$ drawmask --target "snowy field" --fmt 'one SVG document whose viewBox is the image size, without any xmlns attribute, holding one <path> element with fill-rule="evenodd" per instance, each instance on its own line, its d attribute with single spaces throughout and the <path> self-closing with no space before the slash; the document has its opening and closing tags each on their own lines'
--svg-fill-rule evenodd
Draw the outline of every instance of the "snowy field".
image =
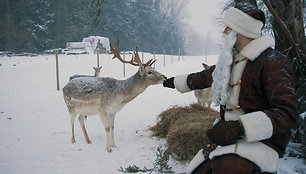
<svg viewBox="0 0 306 174">
<path fill-rule="evenodd" d="M 133 165 L 142 167 L 152 168 L 156 157 L 156 149 L 161 146 L 165 147 L 165 140 L 159 140 L 151 136 L 148 128 L 156 123 L 158 114 L 174 105 L 184 106 L 197 101 L 192 93 L 181 94 L 175 90 L 165 88 L 161 85 L 150 86 L 142 93 L 117 113 L 115 120 L 115 141 L 118 148 L 114 148 L 110 154 L 106 150 L 106 140 L 104 127 L 98 116 L 90 116 L 86 121 L 87 131 L 93 144 L 87 144 L 77 120 L 75 126 L 76 144 L 71 143 L 71 132 L 70 117 L 63 99 L 61 90 L 68 81 L 69 77 L 74 74 L 84 74 L 93 75 L 94 71 L 92 67 L 97 65 L 95 55 L 59 55 L 60 81 L 60 91 L 56 91 L 55 55 L 42 55 L 34 57 L 0 57 L 0 138 L 0 174 L 84 174 L 118 174 L 121 166 L 124 168 Z M 170 56 L 166 56 L 165 67 L 163 55 L 157 55 L 156 69 L 168 77 L 184 73 L 196 72 L 202 70 L 201 62 L 206 62 L 210 65 L 216 63 L 218 56 L 208 56 L 206 61 L 205 56 L 193 57 L 185 56 L 178 61 L 178 57 L 173 55 L 173 65 Z M 101 75 L 120 79 L 124 79 L 133 75 L 137 71 L 137 67 L 126 65 L 126 77 L 123 77 L 123 64 L 117 60 L 112 60 L 110 55 L 100 54 L 100 65 L 102 65 Z M 286 157 L 280 159 L 278 174 L 289 174 L 306 173 L 306 167 L 301 159 Z M 183 173 L 188 164 L 182 163 L 170 158 L 169 164 L 175 173 Z M 154 57 L 150 54 L 145 54 L 146 60 Z"/>
</svg>

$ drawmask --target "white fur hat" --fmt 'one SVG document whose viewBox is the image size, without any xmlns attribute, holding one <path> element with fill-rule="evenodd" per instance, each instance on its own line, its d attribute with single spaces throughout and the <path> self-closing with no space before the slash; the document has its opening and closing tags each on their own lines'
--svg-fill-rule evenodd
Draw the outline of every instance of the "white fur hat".
<svg viewBox="0 0 306 174">
<path fill-rule="evenodd" d="M 224 21 L 222 22 L 233 30 L 242 35 L 249 38 L 256 39 L 254 38 L 259 38 L 261 35 L 261 30 L 263 26 L 264 25 L 262 21 L 258 20 L 243 12 L 236 8 L 232 7 L 228 9 L 228 10 L 225 14 L 222 21 Z"/>
</svg>

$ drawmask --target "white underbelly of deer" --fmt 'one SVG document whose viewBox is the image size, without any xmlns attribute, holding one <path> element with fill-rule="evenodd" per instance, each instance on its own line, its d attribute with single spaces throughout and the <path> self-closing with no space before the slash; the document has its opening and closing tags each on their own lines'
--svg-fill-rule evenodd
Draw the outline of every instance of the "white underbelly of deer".
<svg viewBox="0 0 306 174">
<path fill-rule="evenodd" d="M 86 116 L 95 115 L 99 115 L 105 129 L 106 135 L 106 147 L 108 152 L 112 151 L 111 147 L 116 147 L 114 140 L 114 122 L 115 114 L 123 108 L 125 104 L 132 100 L 141 93 L 144 92 L 147 87 L 151 85 L 160 84 L 165 80 L 165 76 L 155 70 L 151 66 L 151 60 L 144 64 L 142 64 L 139 58 L 137 48 L 133 59 L 129 63 L 136 66 L 139 66 L 137 73 L 131 77 L 125 80 L 119 80 L 112 78 L 100 77 L 102 78 L 92 77 L 80 77 L 72 79 L 66 84 L 63 90 L 64 99 L 71 117 L 72 134 L 71 141 L 73 144 L 75 140 L 74 128 L 75 118 L 79 115 L 78 119 L 81 125 L 84 136 L 88 144 L 92 144 L 87 133 L 84 122 Z M 126 63 L 127 62 L 120 57 L 117 41 L 117 46 L 116 50 L 111 47 L 111 49 L 115 56 L 122 62 Z"/>
<path fill-rule="evenodd" d="M 75 109 L 77 113 L 88 116 L 101 114 L 99 113 L 102 111 L 107 111 L 107 114 L 115 114 L 121 110 L 124 106 L 126 104 L 120 103 L 116 103 L 108 104 L 103 107 L 103 105 L 99 100 L 87 101 L 71 98 L 71 104 L 75 106 Z"/>
<path fill-rule="evenodd" d="M 96 115 L 99 114 L 99 109 L 101 109 L 101 104 L 98 100 L 90 101 L 82 100 L 71 98 L 71 103 L 74 107 L 75 105 L 75 111 L 80 114 L 88 116 L 92 115 Z"/>
</svg>

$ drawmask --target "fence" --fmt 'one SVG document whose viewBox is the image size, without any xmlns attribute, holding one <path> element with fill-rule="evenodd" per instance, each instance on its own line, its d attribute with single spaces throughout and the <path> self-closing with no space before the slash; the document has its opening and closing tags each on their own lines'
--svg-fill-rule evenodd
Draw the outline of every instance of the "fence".
<svg viewBox="0 0 306 174">
<path fill-rule="evenodd" d="M 57 90 L 60 90 L 59 85 L 59 74 L 58 57 L 58 52 L 56 49 L 56 56 L 55 54 L 56 62 L 56 70 L 57 86 Z M 96 66 L 98 67 L 100 66 L 99 49 L 97 51 L 97 62 Z M 184 61 L 184 57 L 181 54 L 181 49 L 179 49 L 177 57 L 179 62 L 181 57 Z M 163 50 L 163 66 L 166 66 L 166 57 L 165 50 Z M 126 64 L 123 64 L 123 77 L 126 77 Z M 143 64 L 144 62 L 144 52 L 141 52 L 141 57 Z M 154 50 L 153 55 L 153 61 L 156 60 L 156 55 Z M 172 54 L 168 56 L 172 57 L 171 58 L 171 64 L 173 63 L 173 59 L 174 55 Z M 123 52 L 123 59 L 126 60 L 126 52 Z M 153 68 L 156 68 L 156 64 L 154 61 Z M 171 50 L 171 53 L 173 53 L 173 50 Z"/>
<path fill-rule="evenodd" d="M 123 79 L 131 75 L 137 71 L 137 67 L 124 65 L 119 61 L 112 60 L 113 54 L 101 54 L 97 53 L 96 55 L 65 55 L 61 54 L 51 55 L 39 55 L 35 57 L 15 57 L 11 58 L 1 57 L 0 60 L 0 103 L 8 99 L 36 94 L 41 92 L 59 90 L 68 82 L 70 76 L 76 74 L 84 74 L 93 75 L 94 73 L 93 66 L 102 66 L 101 73 L 103 76 L 107 76 L 119 79 Z M 162 52 L 165 54 L 146 53 L 142 52 L 139 53 L 142 60 L 144 63 L 150 59 L 157 59 L 158 61 L 154 63 L 153 68 L 160 68 L 185 59 L 180 53 L 176 55 L 165 55 L 166 50 Z M 122 55 L 126 59 L 131 59 L 133 55 L 126 53 Z M 118 67 L 117 71 L 114 67 Z"/>
<path fill-rule="evenodd" d="M 56 82 L 54 77 L 55 73 L 55 61 L 54 56 L 51 57 L 42 57 L 42 59 L 38 61 L 35 57 L 27 59 L 26 61 L 21 59 L 25 59 L 24 57 L 20 57 L 16 58 L 18 60 L 9 60 L 14 58 L 7 58 L 7 60 L 2 60 L 6 58 L 0 58 L 1 65 L 0 68 L 0 100 L 4 101 L 11 98 L 18 97 L 22 97 L 26 95 L 32 95 L 33 93 L 37 93 L 48 90 L 54 90 Z"/>
</svg>

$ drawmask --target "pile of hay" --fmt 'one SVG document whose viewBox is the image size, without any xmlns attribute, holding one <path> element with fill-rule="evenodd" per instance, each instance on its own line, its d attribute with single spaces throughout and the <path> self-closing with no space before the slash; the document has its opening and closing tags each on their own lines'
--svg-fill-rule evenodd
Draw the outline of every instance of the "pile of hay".
<svg viewBox="0 0 306 174">
<path fill-rule="evenodd" d="M 158 117 L 159 120 L 156 125 L 149 129 L 153 132 L 153 136 L 156 136 L 160 138 L 166 138 L 168 150 L 173 156 L 179 160 L 190 161 L 193 157 L 201 148 L 208 143 L 208 140 L 205 132 L 211 127 L 214 120 L 219 117 L 219 113 L 211 108 L 206 108 L 198 104 L 192 104 L 189 106 L 181 107 L 175 106 L 161 113 Z"/>
</svg>

